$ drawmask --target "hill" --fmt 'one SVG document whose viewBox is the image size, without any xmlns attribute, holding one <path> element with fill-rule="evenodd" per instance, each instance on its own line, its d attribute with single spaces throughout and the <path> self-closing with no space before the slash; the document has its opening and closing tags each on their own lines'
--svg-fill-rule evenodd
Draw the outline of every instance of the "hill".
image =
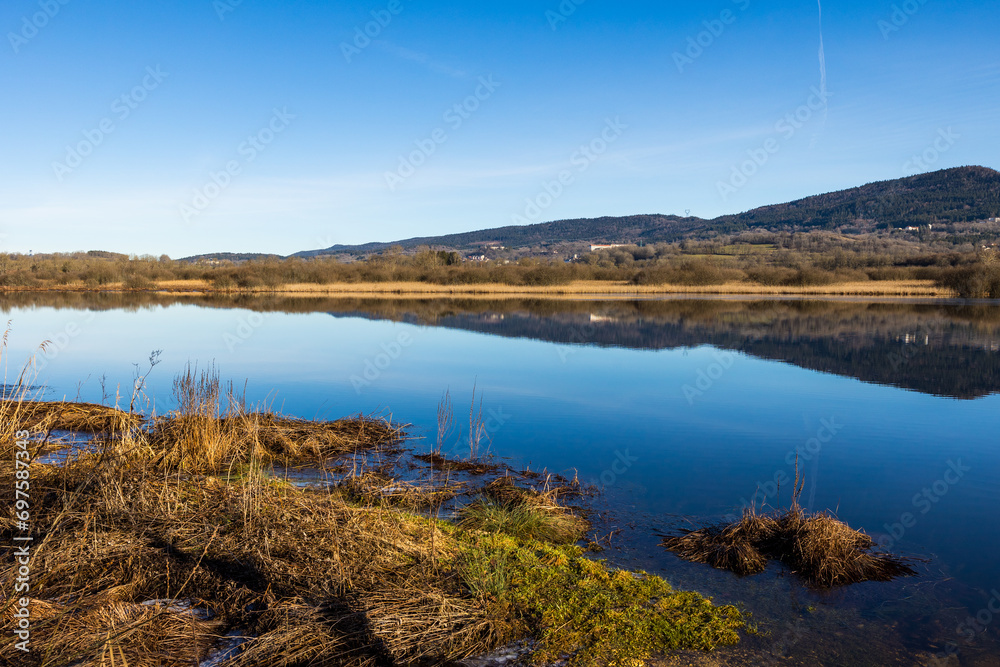
<svg viewBox="0 0 1000 667">
<path fill-rule="evenodd" d="M 369 254 L 397 244 L 408 250 L 421 246 L 441 247 L 468 250 L 491 241 L 512 248 L 561 243 L 641 243 L 672 242 L 688 238 L 705 238 L 744 231 L 836 230 L 845 233 L 865 233 L 896 228 L 977 221 L 1000 216 L 1000 173 L 991 169 L 973 166 L 955 168 L 899 179 L 871 183 L 858 187 L 711 219 L 654 214 L 566 220 L 523 226 L 511 226 L 439 236 L 418 237 L 392 242 L 375 242 L 358 245 L 335 245 L 329 248 L 296 253 L 298 257 L 343 254 Z"/>
</svg>

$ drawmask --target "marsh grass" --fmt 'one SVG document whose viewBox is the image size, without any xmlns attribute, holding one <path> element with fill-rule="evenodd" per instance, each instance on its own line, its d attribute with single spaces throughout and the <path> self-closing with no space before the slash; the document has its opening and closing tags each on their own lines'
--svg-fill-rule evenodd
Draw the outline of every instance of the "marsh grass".
<svg viewBox="0 0 1000 667">
<path fill-rule="evenodd" d="M 460 527 L 473 528 L 489 533 L 501 533 L 522 539 L 531 539 L 558 544 L 574 543 L 580 540 L 589 526 L 588 522 L 557 506 L 536 506 L 513 502 L 503 502 L 490 498 L 479 498 L 462 508 Z"/>
<path fill-rule="evenodd" d="M 174 385 L 179 409 L 162 417 L 81 406 L 46 408 L 23 392 L 2 408 L 25 424 L 43 414 L 88 414 L 112 423 L 94 429 L 93 447 L 76 451 L 64 464 L 30 463 L 32 511 L 31 653 L 18 656 L 24 667 L 75 666 L 181 667 L 199 663 L 224 635 L 235 632 L 247 638 L 239 653 L 223 662 L 226 667 L 318 666 L 375 667 L 392 664 L 440 664 L 484 653 L 531 634 L 539 639 L 539 660 L 565 654 L 572 665 L 598 665 L 680 647 L 705 649 L 736 641 L 743 622 L 737 609 L 715 606 L 697 594 L 675 593 L 659 578 L 618 572 L 584 558 L 572 541 L 580 520 L 557 504 L 555 489 L 513 491 L 511 482 L 491 483 L 483 492 L 483 503 L 518 503 L 526 515 L 543 518 L 536 528 L 501 533 L 501 528 L 467 520 L 461 527 L 410 510 L 413 505 L 440 507 L 441 497 L 459 492 L 458 484 L 416 485 L 358 465 L 343 485 L 300 489 L 267 473 L 266 463 L 277 460 L 313 462 L 396 446 L 403 435 L 400 426 L 368 417 L 318 423 L 287 419 L 225 398 L 215 371 L 187 368 Z M 0 596 L 0 655 L 14 655 L 14 599 Z M 0 504 L 14 505 L 15 468 L 7 456 L 0 469 Z M 0 562 L 0 591 L 8 596 L 18 570 L 13 558 Z M 0 516 L 0 544 L 11 544 L 16 527 L 11 516 Z M 13 426 L 4 421 L 3 452 L 13 452 Z M 31 442 L 33 457 L 43 443 Z"/>
<path fill-rule="evenodd" d="M 426 483 L 398 479 L 378 471 L 366 470 L 349 475 L 338 484 L 337 489 L 352 501 L 366 504 L 408 508 L 413 510 L 436 508 L 466 492 L 469 485 L 465 482 L 446 480 L 438 480 Z"/>
<path fill-rule="evenodd" d="M 875 542 L 865 532 L 853 529 L 828 512 L 809 513 L 800 507 L 798 500 L 804 481 L 799 479 L 796 460 L 796 477 L 791 506 L 788 510 L 759 513 L 755 507 L 747 508 L 738 521 L 706 527 L 663 539 L 663 546 L 685 560 L 706 564 L 744 576 L 762 573 L 770 560 L 779 561 L 811 585 L 821 589 L 869 581 L 889 581 L 898 577 L 917 574 L 904 559 L 891 555 L 872 551 Z"/>
<path fill-rule="evenodd" d="M 149 446 L 157 453 L 156 464 L 169 469 L 190 472 L 220 472 L 233 466 L 260 465 L 265 463 L 300 464 L 322 464 L 329 459 L 374 448 L 389 449 L 398 444 L 402 436 L 402 427 L 379 418 L 362 416 L 330 422 L 302 420 L 278 415 L 266 409 L 248 409 L 243 398 L 237 395 L 231 386 L 223 399 L 218 372 L 211 367 L 200 372 L 190 366 L 174 380 L 174 394 L 178 409 L 167 416 L 153 419 L 149 431 Z"/>
</svg>

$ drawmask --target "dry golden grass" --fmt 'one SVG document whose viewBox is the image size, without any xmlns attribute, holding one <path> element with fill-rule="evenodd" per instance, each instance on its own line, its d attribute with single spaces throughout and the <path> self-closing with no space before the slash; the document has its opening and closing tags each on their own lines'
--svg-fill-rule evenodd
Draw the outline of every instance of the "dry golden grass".
<svg viewBox="0 0 1000 667">
<path fill-rule="evenodd" d="M 410 294 L 423 295 L 648 295 L 665 294 L 811 295 L 900 296 L 920 296 L 949 297 L 955 295 L 952 290 L 936 287 L 933 281 L 907 280 L 903 281 L 866 281 L 807 287 L 769 286 L 740 282 L 701 286 L 671 285 L 633 285 L 625 281 L 575 281 L 564 285 L 542 286 L 519 286 L 499 284 L 448 285 L 412 282 L 350 283 L 325 285 L 309 284 L 286 285 L 274 290 L 256 290 L 284 294 L 373 296 Z M 162 289 L 179 289 L 198 290 L 203 281 L 173 281 L 170 287 L 161 284 Z"/>
<path fill-rule="evenodd" d="M 873 541 L 866 533 L 851 528 L 828 513 L 808 514 L 795 503 L 792 508 L 782 513 L 760 514 L 752 510 L 745 511 L 742 519 L 726 525 L 710 527 L 663 539 L 663 545 L 683 559 L 706 564 L 744 576 L 763 572 L 769 559 L 779 560 L 812 585 L 825 588 L 868 581 L 888 581 L 901 576 L 916 574 L 903 560 L 888 554 L 872 553 Z"/>
<path fill-rule="evenodd" d="M 634 285 L 624 281 L 575 281 L 562 285 L 540 286 L 521 286 L 498 284 L 443 285 L 417 282 L 388 282 L 321 284 L 287 284 L 276 289 L 218 290 L 205 280 L 172 280 L 157 283 L 155 291 L 179 293 L 201 293 L 228 292 L 298 296 L 365 296 L 369 297 L 415 295 L 424 297 L 437 296 L 517 296 L 684 295 L 837 296 L 899 297 L 955 297 L 956 291 L 938 286 L 931 280 L 862 281 L 803 287 L 762 285 L 744 282 L 732 282 L 716 285 L 695 286 L 683 285 Z M 38 288 L 5 288 L 5 291 L 85 291 L 102 292 L 123 290 L 122 283 L 117 283 L 96 287 L 87 287 L 81 284 Z"/>
<path fill-rule="evenodd" d="M 421 509 L 437 507 L 465 492 L 468 487 L 467 483 L 447 480 L 430 483 L 421 483 L 396 479 L 377 471 L 361 471 L 346 477 L 337 487 L 349 499 L 375 506 L 381 504 L 412 509 Z"/>
<path fill-rule="evenodd" d="M 128 427 L 138 426 L 143 420 L 139 417 L 118 409 L 102 405 L 61 401 L 53 402 L 14 400 L 0 401 L 0 419 L 16 424 L 18 428 L 38 432 L 46 432 L 52 430 L 62 430 L 86 433 L 100 433 L 110 431 L 123 426 Z"/>
<path fill-rule="evenodd" d="M 503 630 L 466 596 L 456 579 L 440 574 L 434 564 L 455 551 L 454 543 L 431 522 L 377 507 L 353 506 L 329 492 L 300 491 L 253 476 L 228 484 L 209 478 L 198 483 L 173 475 L 162 475 L 140 460 L 91 455 L 61 468 L 34 465 L 32 482 L 41 500 L 44 488 L 58 495 L 54 502 L 37 505 L 32 519 L 35 533 L 32 639 L 36 657 L 47 655 L 46 664 L 109 665 L 113 663 L 144 666 L 187 664 L 203 659 L 220 626 L 240 627 L 253 637 L 237 664 L 256 665 L 294 664 L 307 657 L 318 664 L 359 665 L 384 664 L 386 658 L 403 665 L 420 656 L 462 657 L 490 649 Z M 149 599 L 189 600 L 216 613 L 217 623 L 201 622 L 187 613 L 140 604 Z M 0 581 L 15 577 L 15 564 L 0 565 Z M 0 650 L 13 651 L 13 636 L 5 631 Z M 13 489 L 12 479 L 5 473 L 1 482 Z M 8 621 L 11 606 L 0 602 Z"/>
</svg>

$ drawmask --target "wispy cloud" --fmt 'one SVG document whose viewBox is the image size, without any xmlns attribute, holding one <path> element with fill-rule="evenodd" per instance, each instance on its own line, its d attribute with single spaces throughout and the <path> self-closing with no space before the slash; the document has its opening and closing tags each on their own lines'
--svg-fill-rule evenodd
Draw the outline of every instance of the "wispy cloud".
<svg viewBox="0 0 1000 667">
<path fill-rule="evenodd" d="M 420 64 L 434 72 L 446 75 L 455 78 L 465 79 L 469 76 L 466 71 L 454 68 L 447 64 L 434 59 L 430 55 L 399 46 L 384 40 L 379 40 L 373 43 L 383 50 L 402 59 Z"/>
</svg>

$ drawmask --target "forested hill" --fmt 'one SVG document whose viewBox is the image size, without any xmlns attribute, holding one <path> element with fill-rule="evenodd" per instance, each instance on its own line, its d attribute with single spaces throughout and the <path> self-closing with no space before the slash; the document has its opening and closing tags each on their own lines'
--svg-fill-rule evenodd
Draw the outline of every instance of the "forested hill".
<svg viewBox="0 0 1000 667">
<path fill-rule="evenodd" d="M 520 226 L 513 226 L 432 237 L 419 237 L 393 242 L 376 242 L 360 245 L 336 245 L 327 249 L 297 253 L 302 257 L 334 253 L 376 252 L 393 245 L 399 245 L 406 249 L 424 245 L 454 248 L 470 248 L 477 244 L 498 242 L 505 246 L 516 248 L 556 242 L 608 242 L 605 240 L 625 240 L 633 242 L 645 239 L 658 240 L 673 238 L 686 231 L 702 228 L 710 222 L 700 218 L 650 214 L 633 216 L 567 220 Z"/>
<path fill-rule="evenodd" d="M 765 228 L 772 231 L 796 229 L 856 227 L 859 231 L 871 231 L 877 228 L 918 226 L 936 223 L 967 222 L 1000 216 L 1000 172 L 982 167 L 961 167 L 895 180 L 871 183 L 860 187 L 811 197 L 788 203 L 759 208 L 737 215 L 720 217 L 708 223 L 718 231 L 740 231 L 750 228 Z"/>
<path fill-rule="evenodd" d="M 858 187 L 708 220 L 702 218 L 655 214 L 568 220 L 521 226 L 511 226 L 442 236 L 413 238 L 394 242 L 377 242 L 360 245 L 335 245 L 330 248 L 297 253 L 302 257 L 340 253 L 363 253 L 376 252 L 396 244 L 408 249 L 423 245 L 462 249 L 489 242 L 498 242 L 507 247 L 516 248 L 563 242 L 608 243 L 645 243 L 677 241 L 686 237 L 709 237 L 715 234 L 754 230 L 780 231 L 826 229 L 862 233 L 888 228 L 974 221 L 1000 216 L 1000 172 L 983 167 L 960 167 L 894 180 L 877 182 Z"/>
</svg>

